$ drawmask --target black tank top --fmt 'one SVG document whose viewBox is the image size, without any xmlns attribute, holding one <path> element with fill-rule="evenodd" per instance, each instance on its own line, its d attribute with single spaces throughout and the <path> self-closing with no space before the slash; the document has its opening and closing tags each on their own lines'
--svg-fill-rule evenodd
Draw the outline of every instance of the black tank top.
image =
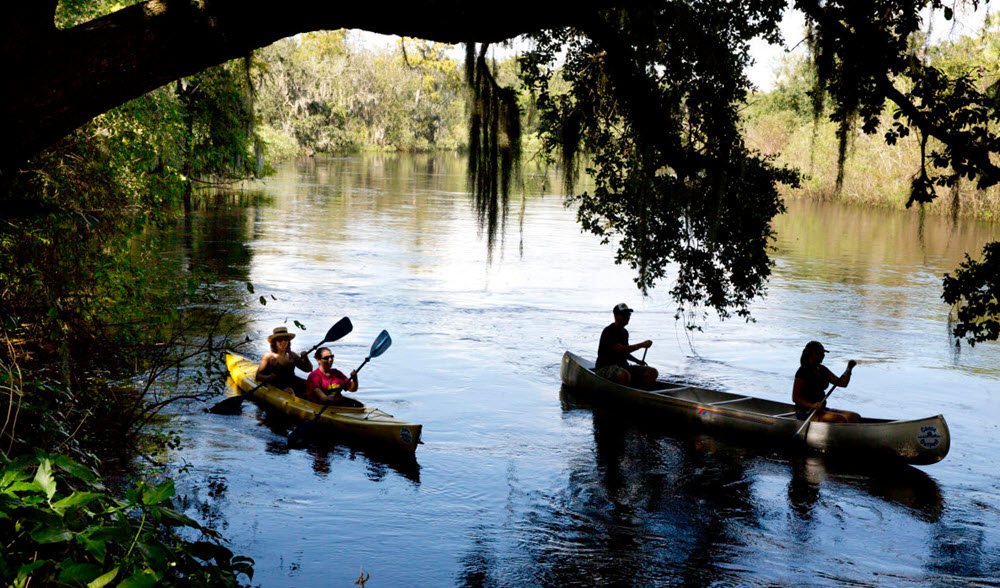
<svg viewBox="0 0 1000 588">
<path fill-rule="evenodd" d="M 831 374 L 830 370 L 820 363 L 814 368 L 810 366 L 803 366 L 798 369 L 794 378 L 801 378 L 805 380 L 805 384 L 802 394 L 803 399 L 811 403 L 817 403 L 823 400 L 825 395 L 825 391 L 830 382 Z"/>
</svg>

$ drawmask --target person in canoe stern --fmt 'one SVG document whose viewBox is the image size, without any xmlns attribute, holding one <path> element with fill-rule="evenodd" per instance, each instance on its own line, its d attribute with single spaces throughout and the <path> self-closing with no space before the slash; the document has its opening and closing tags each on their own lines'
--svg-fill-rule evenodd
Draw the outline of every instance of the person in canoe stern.
<svg viewBox="0 0 1000 588">
<path fill-rule="evenodd" d="M 613 307 L 614 322 L 605 327 L 600 338 L 597 358 L 595 364 L 595 373 L 603 378 L 627 386 L 647 386 L 653 383 L 659 375 L 656 369 L 646 366 L 644 362 L 631 356 L 631 352 L 641 349 L 648 349 L 653 342 L 649 340 L 629 345 L 629 334 L 625 327 L 629 322 L 633 311 L 624 302 Z M 628 360 L 641 365 L 629 365 Z"/>
<path fill-rule="evenodd" d="M 805 347 L 800 358 L 800 367 L 795 374 L 792 397 L 796 410 L 796 415 L 799 420 L 807 420 L 812 411 L 817 410 L 813 421 L 836 423 L 856 423 L 860 421 L 860 415 L 853 412 L 827 408 L 824 401 L 827 384 L 845 388 L 849 385 L 852 369 L 858 363 L 854 360 L 849 361 L 845 372 L 838 378 L 827 367 L 822 364 L 826 351 L 819 341 L 810 341 Z"/>
<path fill-rule="evenodd" d="M 357 370 L 352 371 L 349 378 L 337 369 L 333 368 L 334 355 L 329 348 L 320 347 L 313 356 L 318 360 L 319 367 L 310 374 L 306 382 L 306 399 L 319 404 L 346 406 L 361 406 L 360 402 L 342 395 L 342 391 L 355 392 L 358 388 L 358 381 Z"/>
<path fill-rule="evenodd" d="M 298 396 L 305 395 L 305 381 L 294 374 L 296 366 L 304 372 L 310 372 L 314 369 L 308 357 L 297 354 L 291 350 L 291 340 L 295 337 L 295 333 L 289 333 L 286 327 L 276 327 L 268 338 L 270 352 L 266 353 L 261 360 L 255 378 L 257 382 L 265 383 L 278 388 L 287 390 Z"/>
</svg>

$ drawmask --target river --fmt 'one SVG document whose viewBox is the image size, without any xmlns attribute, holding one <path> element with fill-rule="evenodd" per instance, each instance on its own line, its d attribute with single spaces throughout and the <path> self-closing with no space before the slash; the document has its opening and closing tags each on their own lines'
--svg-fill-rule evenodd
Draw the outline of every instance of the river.
<svg viewBox="0 0 1000 588">
<path fill-rule="evenodd" d="M 1000 478 L 996 464 L 1000 344 L 956 347 L 948 332 L 948 307 L 940 301 L 941 276 L 1000 235 L 998 226 L 795 201 L 777 221 L 776 265 L 767 296 L 752 307 L 756 322 L 702 320 L 703 331 L 689 331 L 675 319 L 666 283 L 642 298 L 628 269 L 614 264 L 614 250 L 582 231 L 549 178 L 528 174 L 526 203 L 513 199 L 504 239 L 490 256 L 465 189 L 464 160 L 450 155 L 319 158 L 288 162 L 252 194 L 206 200 L 180 231 L 177 253 L 214 272 L 227 304 L 241 316 L 258 358 L 270 329 L 283 324 L 299 334 L 292 347 L 307 350 L 339 317 L 350 316 L 355 332 L 334 345 L 337 367 L 346 372 L 361 363 L 378 332 L 389 330 L 393 346 L 363 369 L 358 399 L 423 426 L 423 441 L 413 461 L 395 462 L 348 445 L 324 444 L 288 450 L 286 425 L 247 403 L 239 416 L 206 415 L 201 404 L 188 405 L 170 426 L 181 431 L 182 445 L 170 455 L 184 512 L 220 530 L 233 550 L 256 560 L 254 583 L 267 587 L 353 586 L 363 569 L 370 586 L 792 586 L 1000 586 Z M 873 472 L 838 469 L 818 458 L 794 459 L 711 436 L 676 431 L 635 415 L 594 407 L 560 388 L 559 363 L 565 349 L 592 355 L 614 304 L 625 301 L 636 310 L 629 327 L 633 340 L 653 339 L 647 359 L 661 371 L 702 385 L 785 401 L 803 344 L 817 338 L 830 350 L 825 363 L 838 374 L 852 357 L 860 362 L 849 387 L 837 390 L 830 404 L 876 417 L 911 418 L 944 413 L 952 434 L 951 452 L 941 464 Z"/>
</svg>

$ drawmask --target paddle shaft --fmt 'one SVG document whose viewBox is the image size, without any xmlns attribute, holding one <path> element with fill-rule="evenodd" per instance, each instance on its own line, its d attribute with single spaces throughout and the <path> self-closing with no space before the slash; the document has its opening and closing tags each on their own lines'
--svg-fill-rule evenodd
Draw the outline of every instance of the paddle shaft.
<svg viewBox="0 0 1000 588">
<path fill-rule="evenodd" d="M 824 397 L 819 406 L 814 409 L 803 424 L 797 431 L 793 437 L 793 439 L 797 438 L 802 431 L 810 423 L 812 418 L 820 408 L 824 406 L 827 400 L 832 394 L 837 387 L 835 383 L 829 391 Z"/>
<path fill-rule="evenodd" d="M 241 406 L 243 401 L 267 383 L 260 383 L 247 392 L 234 396 L 229 397 L 219 402 L 210 409 L 207 411 L 214 414 L 226 414 L 235 411 Z"/>
<path fill-rule="evenodd" d="M 302 423 L 295 428 L 289 436 L 288 440 L 288 444 L 294 446 L 299 445 L 306 435 L 308 431 L 314 424 L 325 412 L 333 404 L 326 404 L 316 416 L 309 420 Z M 371 358 L 369 355 L 364 361 L 355 371 L 355 376 Z"/>
<path fill-rule="evenodd" d="M 322 340 L 309 350 L 305 352 L 305 356 L 308 356 L 322 345 L 329 342 L 333 342 L 347 335 L 353 330 L 353 326 L 348 317 L 344 317 L 334 325 L 327 333 L 323 340 Z"/>
<path fill-rule="evenodd" d="M 363 362 L 354 372 L 354 377 L 372 358 L 381 355 L 391 344 L 391 339 L 386 331 L 383 330 L 372 345 L 370 352 Z M 288 437 L 288 445 L 298 445 L 304 438 L 309 429 L 331 405 L 327 403 L 315 417 L 298 425 Z"/>
</svg>

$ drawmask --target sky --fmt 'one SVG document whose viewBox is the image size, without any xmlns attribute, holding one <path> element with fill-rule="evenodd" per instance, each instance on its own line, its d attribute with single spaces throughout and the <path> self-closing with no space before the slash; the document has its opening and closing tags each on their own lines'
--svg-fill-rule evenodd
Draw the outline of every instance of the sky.
<svg viewBox="0 0 1000 588">
<path fill-rule="evenodd" d="M 751 54 L 755 62 L 747 71 L 749 79 L 760 91 L 768 91 L 774 88 L 778 70 L 782 60 L 787 54 L 798 55 L 805 55 L 807 51 L 804 41 L 805 31 L 805 16 L 800 12 L 789 9 L 785 13 L 780 27 L 785 41 L 785 46 L 775 46 L 759 40 L 751 43 Z M 989 7 L 983 3 L 974 11 L 959 7 L 955 8 L 955 17 L 950 21 L 944 19 L 943 12 L 938 11 L 931 22 L 931 38 L 933 43 L 954 39 L 963 36 L 974 36 L 978 33 Z"/>
<path fill-rule="evenodd" d="M 807 48 L 803 41 L 805 34 L 805 19 L 801 12 L 787 9 L 781 24 L 782 35 L 785 41 L 784 46 L 775 46 L 759 40 L 751 43 L 751 52 L 754 62 L 746 71 L 750 80 L 761 91 L 769 91 L 775 87 L 779 67 L 783 58 L 790 53 L 794 55 L 805 55 Z M 955 18 L 951 21 L 945 20 L 941 11 L 936 12 L 932 21 L 931 36 L 933 43 L 964 36 L 977 35 L 989 8 L 984 2 L 974 12 L 956 5 Z M 366 45 L 375 48 L 393 45 L 398 38 L 360 31 L 352 31 L 355 38 Z M 464 60 L 464 49 L 457 46 L 453 51 L 452 57 L 460 61 Z M 516 43 L 513 49 L 496 48 L 498 58 L 516 51 Z"/>
</svg>

